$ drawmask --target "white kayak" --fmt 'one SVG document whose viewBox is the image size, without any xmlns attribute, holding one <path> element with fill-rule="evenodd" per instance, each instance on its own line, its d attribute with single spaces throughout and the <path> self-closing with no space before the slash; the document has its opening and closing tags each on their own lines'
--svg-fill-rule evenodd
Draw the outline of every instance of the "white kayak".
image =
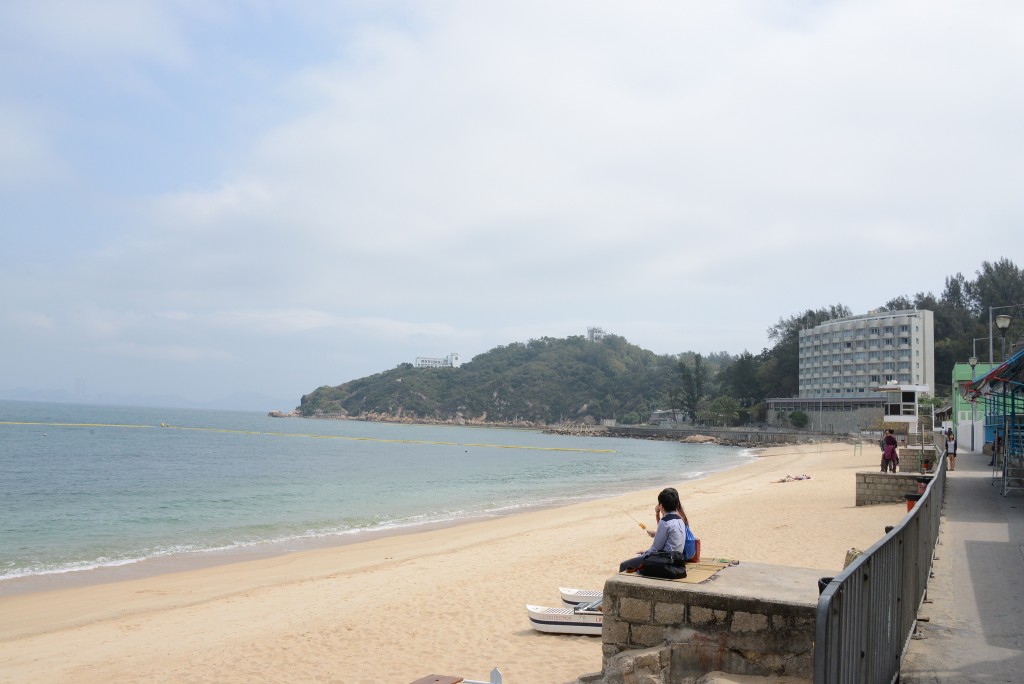
<svg viewBox="0 0 1024 684">
<path fill-rule="evenodd" d="M 564 607 L 560 608 L 536 606 L 527 604 L 528 615 L 532 626 L 535 630 L 548 633 L 593 635 L 600 636 L 602 628 L 603 616 L 601 609 L 602 598 L 591 603 L 581 604 L 575 607 Z"/>
<path fill-rule="evenodd" d="M 600 590 L 596 590 L 560 587 L 559 589 L 563 605 L 570 608 L 583 604 L 591 603 L 602 598 L 604 593 Z"/>
</svg>

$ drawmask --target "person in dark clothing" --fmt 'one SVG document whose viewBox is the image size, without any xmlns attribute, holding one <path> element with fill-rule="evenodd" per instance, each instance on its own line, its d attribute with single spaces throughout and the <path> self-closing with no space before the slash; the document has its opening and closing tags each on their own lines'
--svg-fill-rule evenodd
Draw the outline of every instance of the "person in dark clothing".
<svg viewBox="0 0 1024 684">
<path fill-rule="evenodd" d="M 619 572 L 633 572 L 642 565 L 647 556 L 657 551 L 676 551 L 683 552 L 687 541 L 686 525 L 677 511 L 681 508 L 680 500 L 678 494 L 675 490 L 664 489 L 659 493 L 656 511 L 659 517 L 659 523 L 651 547 L 637 556 L 622 562 L 619 568 Z"/>
<path fill-rule="evenodd" d="M 887 429 L 883 441 L 883 447 L 881 463 L 881 473 L 890 472 L 895 473 L 899 461 L 898 456 L 898 443 L 893 433 L 893 429 Z"/>
</svg>

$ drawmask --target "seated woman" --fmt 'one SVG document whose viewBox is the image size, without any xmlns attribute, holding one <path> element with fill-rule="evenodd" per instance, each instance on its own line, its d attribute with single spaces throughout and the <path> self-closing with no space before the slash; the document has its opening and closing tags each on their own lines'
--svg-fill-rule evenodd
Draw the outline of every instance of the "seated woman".
<svg viewBox="0 0 1024 684">
<path fill-rule="evenodd" d="M 619 572 L 634 572 L 643 562 L 648 555 L 660 551 L 675 551 L 684 552 L 687 544 L 687 525 L 679 512 L 682 508 L 677 491 L 671 487 L 661 491 L 658 496 L 658 503 L 655 509 L 659 522 L 651 547 L 637 556 L 619 564 Z"/>
</svg>

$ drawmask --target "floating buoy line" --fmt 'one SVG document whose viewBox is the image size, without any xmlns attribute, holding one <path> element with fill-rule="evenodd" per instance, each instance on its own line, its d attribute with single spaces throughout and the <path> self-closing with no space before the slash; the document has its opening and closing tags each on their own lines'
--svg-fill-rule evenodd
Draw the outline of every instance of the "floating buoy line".
<svg viewBox="0 0 1024 684">
<path fill-rule="evenodd" d="M 156 429 L 163 429 L 281 437 L 296 437 L 318 439 L 337 439 L 341 440 L 404 444 L 422 444 L 444 446 L 511 449 L 588 453 L 615 453 L 614 449 L 604 449 L 518 445 L 475 443 L 423 440 L 391 439 L 340 435 L 326 435 L 306 433 L 293 433 L 258 431 L 208 427 L 178 426 L 161 422 L 159 426 L 139 424 L 66 423 L 54 422 L 11 421 L 0 421 L 0 425 L 20 425 L 54 427 L 91 428 Z"/>
</svg>

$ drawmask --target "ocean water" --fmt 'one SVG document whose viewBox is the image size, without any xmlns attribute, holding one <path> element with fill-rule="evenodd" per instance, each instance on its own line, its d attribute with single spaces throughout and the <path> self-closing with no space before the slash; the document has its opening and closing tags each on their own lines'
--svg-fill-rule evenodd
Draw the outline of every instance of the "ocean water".
<svg viewBox="0 0 1024 684">
<path fill-rule="evenodd" d="M 274 553 L 353 540 L 370 535 L 607 497 L 641 488 L 675 484 L 747 462 L 753 455 L 738 448 L 631 439 L 546 435 L 538 431 L 273 418 L 260 413 L 0 401 L 0 591 L 21 579 L 84 573 L 166 558 L 195 558 L 213 554 Z"/>
</svg>

